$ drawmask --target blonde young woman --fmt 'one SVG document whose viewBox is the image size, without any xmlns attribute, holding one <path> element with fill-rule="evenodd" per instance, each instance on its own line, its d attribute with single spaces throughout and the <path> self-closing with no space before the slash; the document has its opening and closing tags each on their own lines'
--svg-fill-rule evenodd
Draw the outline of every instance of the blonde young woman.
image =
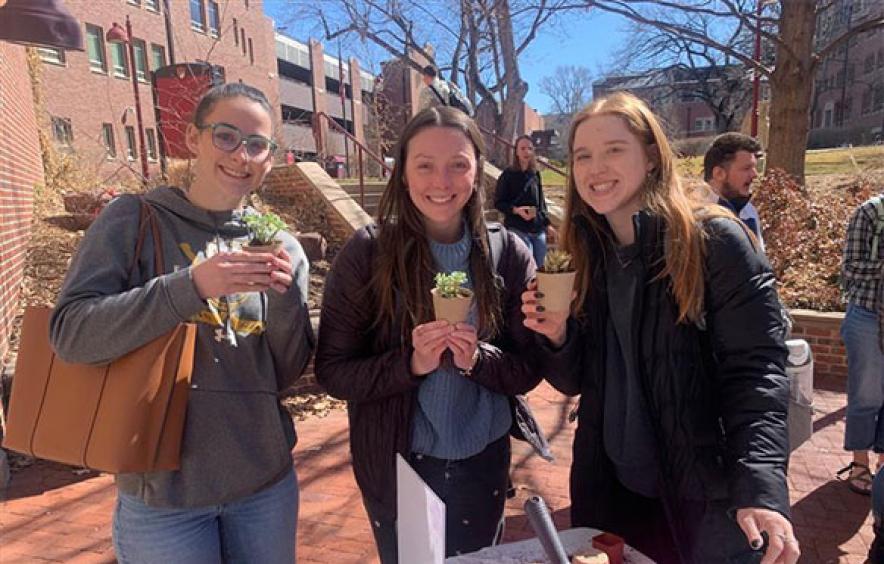
<svg viewBox="0 0 884 564">
<path fill-rule="evenodd" d="M 570 169 L 562 247 L 572 253 L 577 271 L 576 297 L 570 315 L 544 312 L 533 286 L 522 295 L 526 326 L 542 335 L 546 378 L 564 394 L 581 395 L 571 474 L 572 524 L 613 531 L 660 563 L 759 562 L 793 564 L 800 554 L 790 521 L 786 473 L 788 453 L 784 328 L 770 267 L 749 232 L 725 209 L 688 201 L 675 170 L 673 153 L 656 117 L 641 100 L 623 92 L 596 101 L 576 116 L 569 140 Z"/>
</svg>

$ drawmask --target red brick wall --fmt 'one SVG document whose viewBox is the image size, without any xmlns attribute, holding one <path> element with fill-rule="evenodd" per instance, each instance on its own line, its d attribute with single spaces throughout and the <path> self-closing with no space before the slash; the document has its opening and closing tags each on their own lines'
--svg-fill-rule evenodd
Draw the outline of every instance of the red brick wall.
<svg viewBox="0 0 884 564">
<path fill-rule="evenodd" d="M 112 68 L 111 44 L 105 42 L 105 55 L 109 71 L 103 73 L 90 70 L 88 51 L 80 52 L 68 51 L 63 65 L 43 63 L 46 107 L 48 115 L 70 119 L 73 131 L 73 146 L 89 167 L 97 170 L 100 178 L 113 182 L 114 174 L 129 176 L 128 166 L 141 172 L 136 139 L 136 160 L 128 161 L 126 154 L 126 126 L 137 127 L 134 109 L 135 103 L 131 78 L 115 77 Z M 219 37 L 191 29 L 189 1 L 170 0 L 175 63 L 204 61 L 224 66 L 227 82 L 242 81 L 263 90 L 274 107 L 278 107 L 279 96 L 272 20 L 264 15 L 261 2 L 252 0 L 247 10 L 244 0 L 219 0 L 220 26 Z M 131 20 L 134 38 L 145 41 L 149 71 L 154 69 L 151 54 L 151 43 L 165 47 L 166 64 L 171 61 L 163 14 L 130 4 L 124 0 L 66 0 L 65 5 L 80 22 L 86 39 L 85 24 L 100 26 L 105 34 L 114 21 L 124 26 L 127 14 Z M 145 129 L 157 129 L 150 83 L 139 81 L 141 108 Z M 101 129 L 103 123 L 113 124 L 117 157 L 108 159 L 101 142 Z M 149 167 L 152 175 L 159 173 L 159 162 L 152 162 Z M 254 63 L 250 60 L 248 44 L 251 39 Z M 246 51 L 242 50 L 242 32 L 245 31 Z M 235 18 L 237 39 L 233 37 Z"/>
<path fill-rule="evenodd" d="M 310 186 L 296 165 L 278 165 L 273 167 L 271 171 L 265 179 L 262 191 L 270 194 L 276 196 L 284 195 L 293 191 L 299 192 L 310 191 Z"/>
<path fill-rule="evenodd" d="M 43 183 L 43 172 L 36 117 L 34 111 L 32 91 L 25 48 L 0 41 L 0 140 L 0 360 L 6 355 L 11 325 L 18 308 L 18 299 L 22 280 L 27 247 L 32 225 L 33 191 L 35 186 Z"/>
<path fill-rule="evenodd" d="M 793 338 L 799 338 L 807 340 L 813 352 L 814 366 L 815 375 L 822 375 L 827 374 L 846 378 L 847 368 L 846 352 L 839 333 L 841 323 L 844 317 L 843 313 L 822 313 L 805 310 L 792 310 L 791 313 L 795 322 L 793 329 Z"/>
</svg>

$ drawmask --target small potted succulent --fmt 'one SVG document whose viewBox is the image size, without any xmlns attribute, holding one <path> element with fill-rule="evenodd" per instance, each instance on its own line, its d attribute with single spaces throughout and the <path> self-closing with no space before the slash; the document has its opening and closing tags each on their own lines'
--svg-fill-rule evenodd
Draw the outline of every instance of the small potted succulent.
<svg viewBox="0 0 884 564">
<path fill-rule="evenodd" d="M 461 271 L 456 271 L 449 273 L 437 273 L 435 277 L 435 287 L 431 290 L 436 320 L 445 320 L 452 324 L 461 323 L 467 320 L 473 293 L 470 289 L 463 287 L 467 280 L 467 274 Z"/>
<path fill-rule="evenodd" d="M 282 243 L 275 238 L 278 233 L 286 227 L 285 223 L 276 213 L 268 212 L 269 213 L 245 215 L 243 219 L 249 230 L 251 238 L 248 244 L 243 249 L 250 252 L 268 252 L 275 253 Z"/>
<path fill-rule="evenodd" d="M 536 272 L 537 284 L 537 290 L 544 296 L 537 301 L 549 312 L 569 311 L 576 276 L 576 272 L 571 265 L 571 256 L 566 250 L 550 250 L 545 257 L 543 266 Z"/>
</svg>

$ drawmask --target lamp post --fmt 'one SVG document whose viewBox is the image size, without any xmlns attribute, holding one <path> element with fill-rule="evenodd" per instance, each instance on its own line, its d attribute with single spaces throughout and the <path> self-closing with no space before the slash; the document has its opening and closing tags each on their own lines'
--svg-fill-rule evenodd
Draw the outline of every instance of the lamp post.
<svg viewBox="0 0 884 564">
<path fill-rule="evenodd" d="M 135 103 L 135 109 L 137 125 L 139 146 L 139 153 L 142 166 L 142 174 L 143 178 L 142 182 L 146 182 L 150 177 L 149 173 L 140 98 L 137 75 L 137 71 L 131 22 L 127 14 L 126 21 L 126 26 L 125 31 L 118 23 L 114 22 L 106 34 L 106 40 L 111 43 L 120 43 L 128 45 L 128 55 L 130 66 Z"/>
</svg>

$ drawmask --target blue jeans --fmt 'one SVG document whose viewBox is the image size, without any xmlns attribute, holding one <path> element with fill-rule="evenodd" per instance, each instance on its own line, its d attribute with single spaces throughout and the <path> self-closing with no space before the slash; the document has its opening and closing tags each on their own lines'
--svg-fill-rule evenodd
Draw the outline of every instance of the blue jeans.
<svg viewBox="0 0 884 564">
<path fill-rule="evenodd" d="M 288 564 L 294 563 L 299 492 L 296 476 L 293 470 L 276 484 L 240 500 L 217 506 L 181 509 L 150 507 L 134 496 L 119 493 L 113 519 L 113 543 L 118 561 L 122 564 L 136 563 L 185 564 L 245 563 L 252 562 Z"/>
<path fill-rule="evenodd" d="M 516 235 L 527 245 L 533 256 L 537 267 L 542 267 L 547 250 L 547 243 L 545 229 L 538 233 L 527 233 L 513 229 L 509 229 Z"/>
<path fill-rule="evenodd" d="M 884 452 L 884 367 L 884 355 L 878 346 L 878 326 L 876 312 L 861 307 L 851 303 L 848 307 L 841 329 L 841 335 L 846 347 L 848 368 L 846 426 L 844 448 L 850 451 L 860 451 L 873 449 L 877 452 Z"/>
</svg>

